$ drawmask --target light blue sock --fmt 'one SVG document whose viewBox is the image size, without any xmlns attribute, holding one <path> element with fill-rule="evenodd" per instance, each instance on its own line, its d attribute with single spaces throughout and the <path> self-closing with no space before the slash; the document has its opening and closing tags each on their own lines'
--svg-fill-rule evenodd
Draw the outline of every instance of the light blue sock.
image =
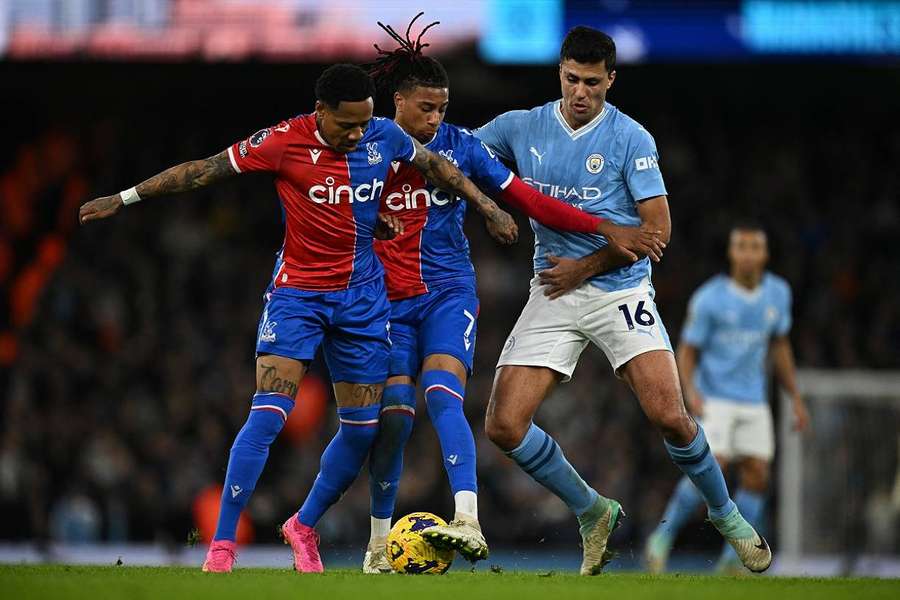
<svg viewBox="0 0 900 600">
<path fill-rule="evenodd" d="M 378 419 L 381 406 L 377 404 L 372 406 L 353 408 L 338 407 L 340 425 L 336 434 L 323 453 L 320 463 L 320 470 L 307 497 L 298 513 L 298 520 L 306 526 L 314 527 L 325 512 L 350 486 L 358 475 L 370 451 L 378 430 Z"/>
<path fill-rule="evenodd" d="M 734 501 L 743 517 L 758 531 L 760 531 L 762 519 L 764 514 L 765 499 L 763 495 L 747 490 L 743 488 L 739 488 L 736 493 Z M 720 564 L 739 560 L 731 545 L 726 542 L 719 560 Z"/>
<path fill-rule="evenodd" d="M 429 415 L 438 436 L 443 453 L 444 463 L 452 493 L 467 491 L 477 492 L 476 451 L 473 433 L 463 411 L 464 385 L 454 374 L 440 369 L 423 372 L 422 383 Z"/>
<path fill-rule="evenodd" d="M 214 540 L 234 540 L 240 514 L 248 502 L 266 463 L 270 446 L 277 437 L 294 405 L 294 401 L 285 394 L 274 393 L 256 393 L 253 398 L 249 415 L 244 425 L 236 437 L 230 452 L 224 487 L 220 504 L 220 511 Z"/>
<path fill-rule="evenodd" d="M 703 498 L 689 478 L 685 476 L 680 479 L 670 499 L 660 523 L 654 533 L 664 535 L 671 541 L 676 537 L 683 526 L 703 503 Z"/>
<path fill-rule="evenodd" d="M 399 489 L 399 483 L 402 470 L 404 449 L 412 431 L 415 414 L 415 386 L 407 384 L 394 384 L 385 387 L 381 406 L 379 431 L 371 450 L 370 461 L 370 484 L 371 516 L 381 519 L 390 518 L 393 514 Z"/>
<path fill-rule="evenodd" d="M 578 517 L 590 509 L 599 497 L 598 493 L 586 483 L 567 460 L 561 449 L 552 437 L 533 423 L 518 447 L 506 453 L 511 458 L 529 475 L 564 501 Z"/>
<path fill-rule="evenodd" d="M 666 449 L 674 462 L 684 474 L 688 476 L 705 500 L 708 507 L 709 516 L 713 518 L 724 518 L 736 507 L 729 496 L 725 480 L 719 465 L 709 448 L 703 429 L 698 422 L 697 427 L 697 433 L 693 441 L 687 447 L 678 447 L 671 445 L 668 441 L 664 441 Z"/>
</svg>

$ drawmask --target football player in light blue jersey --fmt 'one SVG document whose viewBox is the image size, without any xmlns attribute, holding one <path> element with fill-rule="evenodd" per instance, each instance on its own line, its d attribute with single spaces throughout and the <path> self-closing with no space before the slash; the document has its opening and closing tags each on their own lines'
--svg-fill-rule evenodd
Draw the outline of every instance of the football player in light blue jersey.
<svg viewBox="0 0 900 600">
<path fill-rule="evenodd" d="M 607 540 L 623 513 L 618 502 L 601 496 L 579 476 L 553 438 L 532 422 L 535 411 L 558 383 L 570 379 L 580 354 L 589 342 L 598 346 L 606 355 L 616 374 L 630 385 L 647 417 L 659 429 L 672 460 L 696 484 L 707 503 L 711 520 L 750 570 L 763 571 L 771 564 L 771 550 L 731 501 L 722 473 L 710 451 L 703 430 L 685 409 L 671 345 L 655 306 L 648 257 L 633 262 L 622 257 L 599 235 L 564 233 L 532 223 L 535 234 L 535 273 L 528 301 L 499 358 L 486 420 L 487 435 L 529 475 L 560 497 L 577 516 L 583 541 L 582 575 L 598 574 L 607 560 Z M 668 204 L 654 140 L 647 130 L 605 100 L 615 80 L 615 44 L 609 36 L 592 28 L 579 26 L 569 31 L 561 47 L 559 73 L 563 97 L 538 108 L 503 113 L 475 133 L 504 159 L 514 163 L 521 177 L 537 189 L 621 225 L 642 226 L 658 232 L 663 243 L 669 239 L 671 225 Z"/>
<path fill-rule="evenodd" d="M 735 502 L 742 514 L 758 529 L 763 519 L 763 507 L 774 449 L 774 433 L 770 408 L 767 399 L 767 358 L 771 357 L 777 381 L 792 396 L 796 430 L 805 430 L 808 423 L 807 408 L 796 386 L 793 354 L 788 335 L 791 325 L 791 291 L 785 280 L 765 270 L 768 256 L 766 233 L 756 224 L 743 224 L 734 227 L 730 234 L 728 253 L 731 274 L 714 276 L 700 287 L 691 298 L 687 320 L 678 350 L 677 360 L 688 409 L 703 421 L 710 447 L 723 469 L 732 464 L 738 468 L 740 486 L 735 495 Z M 695 512 L 702 500 L 695 487 L 686 477 L 677 486 L 660 524 L 650 537 L 645 549 L 645 559 L 651 572 L 662 572 L 678 531 Z M 726 545 L 716 568 L 723 572 L 736 572 L 742 569 L 731 548 Z"/>
</svg>

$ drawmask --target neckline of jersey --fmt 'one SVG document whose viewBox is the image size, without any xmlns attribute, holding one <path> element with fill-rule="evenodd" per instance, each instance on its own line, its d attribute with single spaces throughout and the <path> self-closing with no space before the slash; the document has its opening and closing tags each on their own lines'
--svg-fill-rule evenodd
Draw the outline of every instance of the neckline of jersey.
<svg viewBox="0 0 900 600">
<path fill-rule="evenodd" d="M 749 302 L 754 303 L 762 296 L 763 286 L 765 274 L 757 286 L 752 290 L 748 290 L 737 284 L 730 276 L 728 280 L 729 289 L 739 297 Z"/>
<path fill-rule="evenodd" d="M 573 140 L 578 138 L 592 130 L 604 120 L 609 113 L 608 107 L 608 103 L 604 102 L 604 106 L 600 113 L 596 116 L 588 123 L 576 130 L 572 129 L 565 119 L 561 109 L 562 99 L 555 102 L 554 113 L 561 126 L 569 136 Z"/>
</svg>

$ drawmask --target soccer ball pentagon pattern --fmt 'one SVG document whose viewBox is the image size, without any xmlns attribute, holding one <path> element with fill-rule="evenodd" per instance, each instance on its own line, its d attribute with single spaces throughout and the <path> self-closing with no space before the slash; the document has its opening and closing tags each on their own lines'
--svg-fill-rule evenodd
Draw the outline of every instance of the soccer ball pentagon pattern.
<svg viewBox="0 0 900 600">
<path fill-rule="evenodd" d="M 440 550 L 433 547 L 422 537 L 421 533 L 429 528 L 440 525 L 446 525 L 446 522 L 434 514 L 426 512 L 416 512 L 405 516 L 397 521 L 392 528 L 387 539 L 387 556 L 391 565 L 396 572 L 409 574 L 443 574 L 448 570 L 455 556 L 455 550 Z"/>
</svg>

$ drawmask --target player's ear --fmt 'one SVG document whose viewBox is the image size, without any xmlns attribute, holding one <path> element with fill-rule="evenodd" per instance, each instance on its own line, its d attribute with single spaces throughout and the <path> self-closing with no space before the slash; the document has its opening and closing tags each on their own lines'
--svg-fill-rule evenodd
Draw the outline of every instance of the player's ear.
<svg viewBox="0 0 900 600">
<path fill-rule="evenodd" d="M 323 118 L 326 110 L 326 106 L 324 102 L 317 100 L 315 104 L 315 111 L 318 118 Z"/>
<path fill-rule="evenodd" d="M 607 90 L 611 88 L 614 82 L 616 75 L 616 71 L 614 70 L 608 73 L 608 80 Z"/>
<path fill-rule="evenodd" d="M 395 110 L 399 111 L 403 109 L 403 106 L 405 102 L 405 98 L 399 91 L 395 91 L 393 97 L 394 102 L 395 106 Z"/>
</svg>

